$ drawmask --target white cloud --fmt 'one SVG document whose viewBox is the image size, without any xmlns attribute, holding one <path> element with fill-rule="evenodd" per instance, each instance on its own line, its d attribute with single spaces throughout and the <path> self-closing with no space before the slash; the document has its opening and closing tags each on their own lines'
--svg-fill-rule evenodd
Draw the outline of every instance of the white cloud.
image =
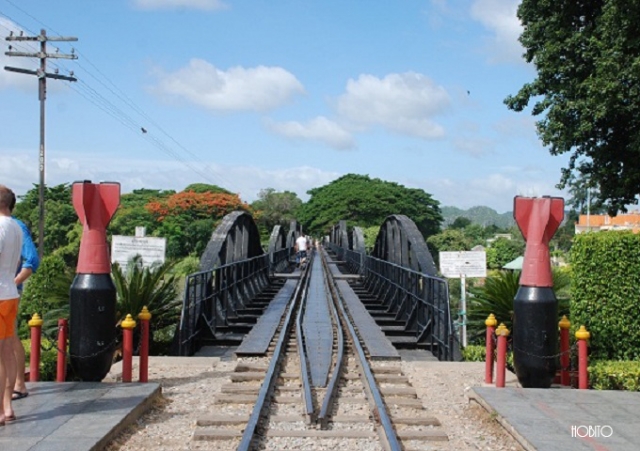
<svg viewBox="0 0 640 451">
<path fill-rule="evenodd" d="M 480 157 L 492 153 L 492 148 L 494 144 L 490 139 L 479 137 L 471 138 L 462 136 L 453 139 L 452 144 L 456 150 L 474 157 Z"/>
<path fill-rule="evenodd" d="M 147 10 L 166 9 L 178 9 L 183 8 L 187 9 L 208 10 L 219 10 L 228 8 L 227 4 L 220 0 L 133 0 L 134 7 Z"/>
<path fill-rule="evenodd" d="M 290 139 L 306 140 L 322 142 L 335 149 L 342 150 L 355 148 L 355 142 L 352 135 L 341 125 L 322 116 L 320 116 L 305 123 L 295 121 L 281 122 L 268 121 L 267 126 L 271 131 Z"/>
<path fill-rule="evenodd" d="M 249 202 L 255 201 L 260 190 L 271 187 L 279 191 L 295 191 L 302 200 L 308 200 L 307 190 L 324 185 L 344 174 L 331 172 L 307 166 L 295 166 L 272 170 L 267 170 L 254 166 L 224 166 L 199 162 L 191 162 L 190 167 L 181 162 L 170 160 L 131 159 L 124 157 L 90 155 L 52 150 L 46 162 L 46 184 L 50 186 L 82 180 L 119 182 L 123 193 L 142 188 L 180 191 L 190 184 L 195 183 L 216 184 L 240 195 L 243 200 Z M 37 150 L 31 151 L 12 149 L 4 149 L 0 155 L 3 163 L 0 167 L 0 183 L 7 185 L 19 195 L 24 194 L 38 183 Z M 206 179 L 193 173 L 193 166 L 198 166 L 200 174 L 207 175 Z"/>
<path fill-rule="evenodd" d="M 327 184 L 345 174 L 342 173 L 325 171 L 317 168 L 306 166 L 292 167 L 273 170 L 265 170 L 261 168 L 253 166 L 246 166 L 244 167 L 231 167 L 225 168 L 230 177 L 233 177 L 236 182 L 241 184 L 242 199 L 251 202 L 257 199 L 258 192 L 265 188 L 273 188 L 277 191 L 291 191 L 296 193 L 303 201 L 307 201 L 310 197 L 306 194 L 310 189 L 319 187 Z"/>
<path fill-rule="evenodd" d="M 491 54 L 491 60 L 495 62 L 524 62 L 522 55 L 524 51 L 518 39 L 522 31 L 522 27 L 517 15 L 517 10 L 520 0 L 476 0 L 471 7 L 471 14 L 472 18 L 478 21 L 492 33 L 492 37 L 489 44 L 489 50 Z"/>
<path fill-rule="evenodd" d="M 431 119 L 446 110 L 450 104 L 450 97 L 444 88 L 435 84 L 430 78 L 418 73 L 408 72 L 400 74 L 390 74 L 381 79 L 371 75 L 362 74 L 357 80 L 350 79 L 347 84 L 346 91 L 338 100 L 337 107 L 339 113 L 354 123 L 367 126 L 377 125 L 397 133 L 410 135 L 426 139 L 441 138 L 445 132 L 442 126 Z"/>
<path fill-rule="evenodd" d="M 162 96 L 179 98 L 199 106 L 216 111 L 236 111 L 249 110 L 262 112 L 274 109 L 290 101 L 295 95 L 304 93 L 304 88 L 294 75 L 282 68 L 261 66 L 253 68 L 234 67 L 224 71 L 201 59 L 192 59 L 187 66 L 171 74 L 159 74 L 159 82 L 151 91 Z"/>
<path fill-rule="evenodd" d="M 516 186 L 515 182 L 512 179 L 508 178 L 501 174 L 491 174 L 486 177 L 470 180 L 469 187 L 476 192 L 479 190 L 490 196 L 501 195 L 509 192 L 513 192 Z"/>
</svg>

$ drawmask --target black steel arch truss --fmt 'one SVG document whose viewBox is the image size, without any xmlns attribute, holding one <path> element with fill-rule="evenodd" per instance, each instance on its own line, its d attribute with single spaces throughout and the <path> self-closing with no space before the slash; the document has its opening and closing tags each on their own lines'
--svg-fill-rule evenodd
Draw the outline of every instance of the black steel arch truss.
<svg viewBox="0 0 640 451">
<path fill-rule="evenodd" d="M 203 253 L 200 263 L 200 270 L 203 271 L 211 270 L 216 267 L 265 254 L 260 243 L 260 235 L 257 226 L 249 213 L 242 211 L 235 211 L 225 216 L 222 221 L 213 233 Z"/>
<path fill-rule="evenodd" d="M 277 225 L 273 229 L 270 238 L 268 249 L 270 264 L 272 272 L 284 271 L 289 265 L 289 261 L 295 241 L 288 238 L 290 234 L 285 232 L 284 227 Z"/>
<path fill-rule="evenodd" d="M 176 345 L 174 353 L 180 355 L 192 355 L 205 339 L 214 340 L 221 338 L 239 318 L 241 310 L 249 308 L 252 300 L 270 284 L 269 275 L 270 265 L 269 256 L 261 248 L 259 231 L 251 215 L 243 211 L 235 211 L 225 216 L 214 232 L 201 258 L 200 272 L 187 276 L 180 324 L 176 332 Z"/>
<path fill-rule="evenodd" d="M 302 225 L 295 220 L 291 220 L 289 230 L 287 234 L 287 247 L 294 248 L 296 239 L 302 234 Z"/>
<path fill-rule="evenodd" d="M 456 337 L 450 312 L 450 303 L 447 281 L 437 276 L 435 264 L 422 235 L 413 221 L 405 215 L 392 215 L 386 218 L 379 231 L 372 254 L 366 255 L 363 231 L 355 226 L 350 234 L 346 234 L 346 221 L 341 221 L 331 231 L 329 247 L 350 272 L 362 275 L 362 287 L 370 296 L 379 302 L 373 307 L 378 314 L 384 313 L 385 321 L 394 321 L 394 327 L 401 327 L 402 331 L 396 328 L 394 334 L 403 334 L 400 345 L 429 348 L 439 360 L 461 360 L 459 341 Z"/>
<path fill-rule="evenodd" d="M 422 235 L 413 221 L 405 215 L 392 215 L 386 218 L 379 231 L 372 254 L 372 256 L 431 276 L 437 276 L 437 270 L 434 261 Z"/>
</svg>

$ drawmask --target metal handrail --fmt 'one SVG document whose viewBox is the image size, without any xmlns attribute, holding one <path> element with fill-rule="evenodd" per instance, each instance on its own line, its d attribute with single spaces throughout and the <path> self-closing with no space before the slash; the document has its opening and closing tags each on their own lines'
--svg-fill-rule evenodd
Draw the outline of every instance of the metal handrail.
<svg viewBox="0 0 640 451">
<path fill-rule="evenodd" d="M 177 342 L 176 354 L 183 356 L 193 355 L 197 348 L 197 340 L 206 333 L 214 338 L 218 327 L 228 324 L 228 320 L 236 316 L 236 310 L 244 307 L 245 303 L 249 301 L 269 283 L 269 254 L 258 256 L 220 266 L 211 270 L 198 272 L 187 276 L 185 284 L 183 303 L 180 321 L 176 332 Z"/>
<path fill-rule="evenodd" d="M 432 350 L 437 343 L 437 357 L 441 360 L 456 360 L 460 351 L 456 352 L 457 339 L 451 314 L 448 285 L 445 279 L 419 272 L 375 257 L 339 247 L 333 243 L 327 243 L 327 246 L 344 260 L 347 267 L 351 272 L 362 274 L 365 288 L 382 300 L 390 315 L 395 315 L 397 320 L 407 321 L 407 331 L 415 334 L 418 343 L 430 343 Z"/>
</svg>

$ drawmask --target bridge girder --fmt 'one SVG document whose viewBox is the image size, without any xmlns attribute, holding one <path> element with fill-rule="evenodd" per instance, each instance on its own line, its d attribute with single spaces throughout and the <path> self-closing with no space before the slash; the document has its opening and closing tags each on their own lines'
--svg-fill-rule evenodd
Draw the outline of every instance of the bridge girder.
<svg viewBox="0 0 640 451">
<path fill-rule="evenodd" d="M 244 211 L 235 211 L 225 216 L 213 233 L 202 255 L 200 262 L 200 271 L 208 271 L 223 265 L 258 256 L 264 254 L 260 241 L 260 234 L 253 218 L 250 214 Z"/>
<path fill-rule="evenodd" d="M 374 257 L 397 264 L 403 267 L 424 273 L 431 276 L 437 276 L 437 270 L 433 259 L 424 238 L 413 221 L 405 215 L 391 215 L 386 218 L 381 227 L 377 237 L 373 251 L 371 255 Z"/>
</svg>

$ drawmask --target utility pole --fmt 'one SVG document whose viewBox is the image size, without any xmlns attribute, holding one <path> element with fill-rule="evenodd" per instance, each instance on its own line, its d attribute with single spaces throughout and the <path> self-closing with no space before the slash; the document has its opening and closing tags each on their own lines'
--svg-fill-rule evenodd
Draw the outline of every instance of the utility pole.
<svg viewBox="0 0 640 451">
<path fill-rule="evenodd" d="M 12 46 L 9 46 L 9 50 L 4 54 L 8 56 L 27 57 L 40 58 L 40 67 L 36 71 L 13 67 L 5 66 L 4 69 L 8 71 L 38 76 L 39 85 L 40 119 L 39 176 L 39 227 L 38 248 L 40 259 L 43 257 L 44 243 L 44 222 L 45 212 L 44 205 L 45 201 L 44 197 L 45 181 L 45 111 L 46 89 L 46 79 L 49 78 L 70 81 L 78 81 L 73 76 L 73 71 L 69 76 L 59 75 L 56 69 L 56 73 L 50 73 L 46 72 L 46 62 L 47 58 L 77 59 L 76 54 L 64 54 L 56 53 L 47 55 L 46 48 L 47 41 L 77 41 L 76 37 L 47 37 L 45 29 L 41 29 L 40 35 L 34 36 L 23 36 L 22 31 L 19 36 L 14 36 L 12 31 L 4 40 L 11 41 L 25 41 L 40 42 L 40 52 L 33 53 L 12 51 Z"/>
</svg>

